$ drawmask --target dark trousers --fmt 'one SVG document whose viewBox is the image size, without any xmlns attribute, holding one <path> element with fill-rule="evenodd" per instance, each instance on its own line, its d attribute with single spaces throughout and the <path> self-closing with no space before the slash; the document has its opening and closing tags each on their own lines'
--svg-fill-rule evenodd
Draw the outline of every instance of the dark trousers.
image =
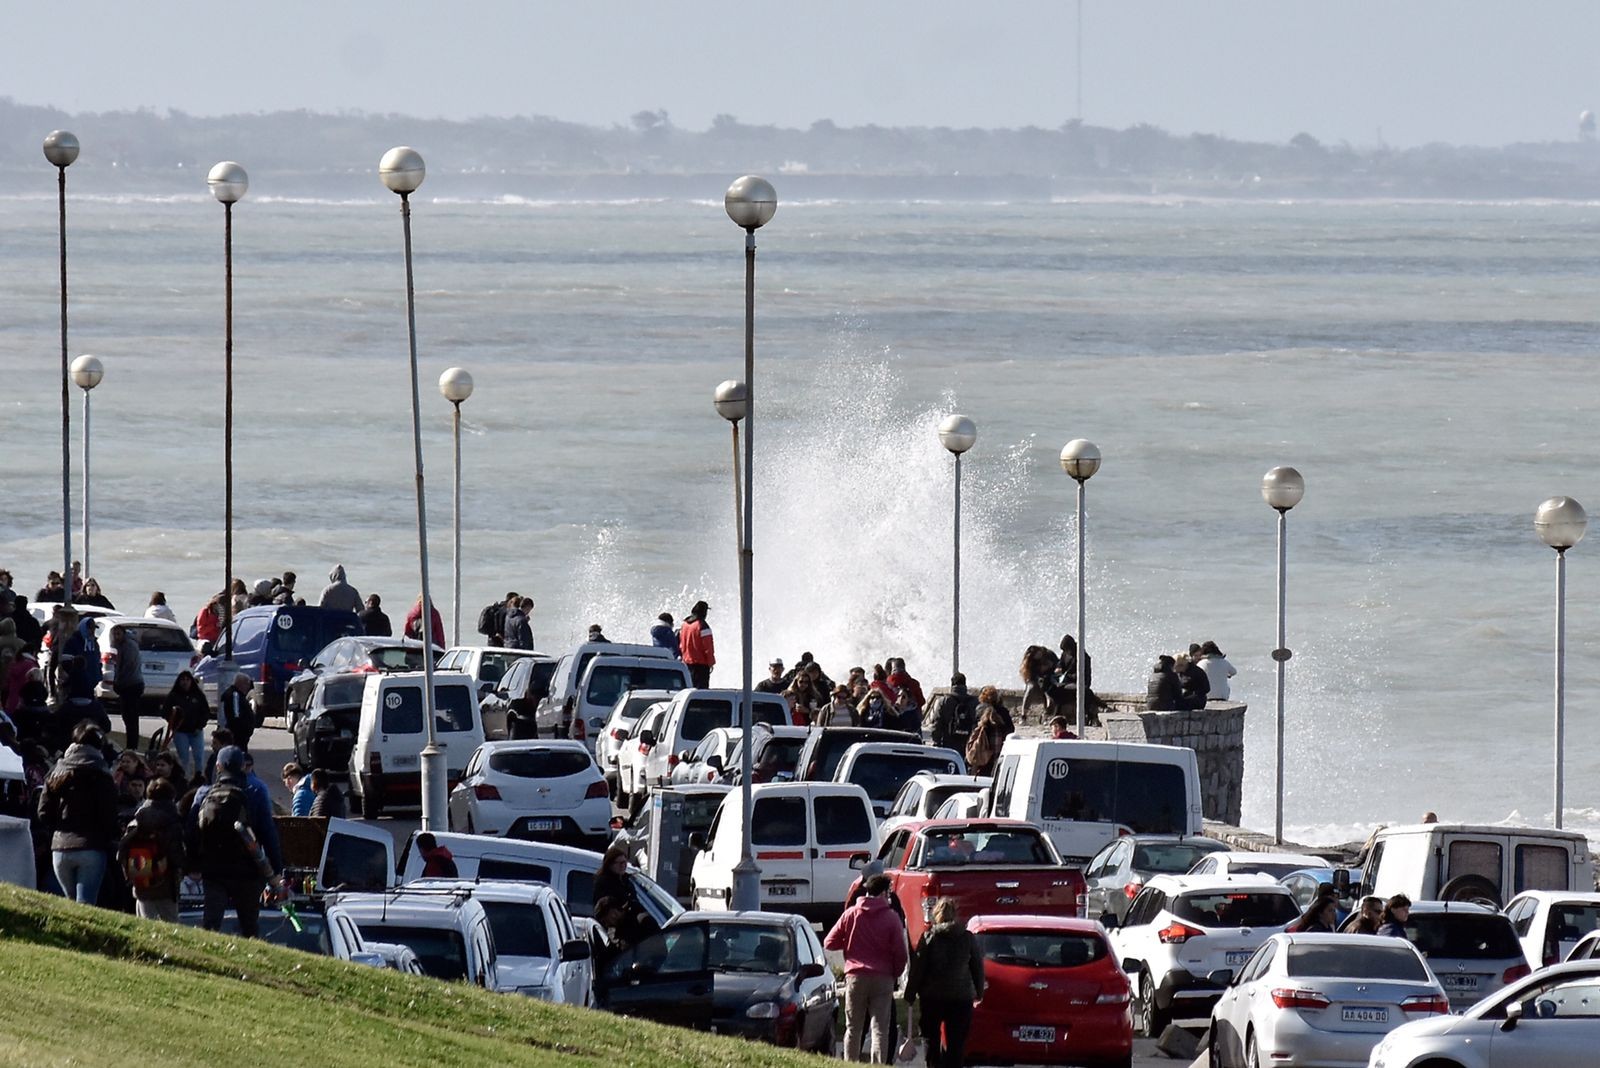
<svg viewBox="0 0 1600 1068">
<path fill-rule="evenodd" d="M 258 937 L 260 898 L 266 882 L 260 877 L 224 878 L 207 875 L 204 879 L 204 895 L 202 927 L 207 930 L 220 930 L 226 910 L 231 906 L 237 914 L 239 935 L 246 937 Z"/>
<path fill-rule="evenodd" d="M 693 687 L 699 689 L 709 688 L 712 665 L 687 664 Z"/>
<path fill-rule="evenodd" d="M 973 1016 L 973 1005 L 970 1000 L 950 1001 L 929 999 L 925 996 L 921 999 L 919 1024 L 926 1043 L 926 1062 L 929 1068 L 962 1068 L 964 1051 Z"/>
<path fill-rule="evenodd" d="M 139 746 L 139 715 L 145 688 L 143 682 L 128 684 L 115 684 L 113 688 L 118 697 L 126 738 L 125 748 L 137 750 Z"/>
</svg>

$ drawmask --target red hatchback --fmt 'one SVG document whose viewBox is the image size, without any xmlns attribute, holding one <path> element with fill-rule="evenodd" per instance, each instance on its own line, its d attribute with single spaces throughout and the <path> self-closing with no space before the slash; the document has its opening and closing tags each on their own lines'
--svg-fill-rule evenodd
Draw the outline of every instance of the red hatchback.
<svg viewBox="0 0 1600 1068">
<path fill-rule="evenodd" d="M 1043 916 L 976 916 L 967 924 L 983 953 L 987 990 L 976 1006 L 965 1056 L 968 1063 L 1000 1064 L 1129 1065 L 1133 1042 L 1129 983 L 1097 921 Z"/>
</svg>

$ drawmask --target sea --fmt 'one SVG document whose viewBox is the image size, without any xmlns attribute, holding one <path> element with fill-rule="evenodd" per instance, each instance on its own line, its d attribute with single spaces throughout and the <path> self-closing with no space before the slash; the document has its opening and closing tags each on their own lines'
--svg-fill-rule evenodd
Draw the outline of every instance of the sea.
<svg viewBox="0 0 1600 1068">
<path fill-rule="evenodd" d="M 973 684 L 1015 685 L 1023 649 L 1075 630 L 1074 487 L 1056 460 L 1068 439 L 1092 439 L 1105 461 L 1087 488 L 1087 646 L 1097 689 L 1141 691 L 1155 656 L 1213 639 L 1238 668 L 1232 693 L 1247 704 L 1245 824 L 1272 827 L 1276 518 L 1259 493 L 1269 467 L 1295 465 L 1308 488 L 1288 519 L 1285 834 L 1313 844 L 1344 841 L 1431 810 L 1447 821 L 1552 820 L 1555 555 L 1534 535 L 1534 508 L 1556 494 L 1600 505 L 1600 202 L 1090 198 L 1028 203 L 785 201 L 758 237 L 754 469 L 754 649 L 757 665 L 811 651 L 831 675 L 900 655 L 926 686 L 952 670 L 952 461 L 935 434 L 946 413 L 970 415 L 979 437 L 963 463 L 961 660 Z M 439 372 L 466 367 L 477 387 L 462 409 L 462 640 L 484 604 L 512 590 L 534 597 L 537 646 L 560 653 L 598 622 L 613 640 L 643 640 L 654 617 L 707 599 L 719 654 L 715 683 L 737 685 L 740 660 L 731 431 L 710 403 L 717 382 L 743 376 L 743 239 L 712 187 L 703 198 L 575 202 L 426 195 L 414 197 L 417 322 L 432 596 L 452 627 L 452 433 Z M 274 196 L 265 182 L 235 208 L 235 572 L 249 582 L 291 569 L 312 601 L 336 562 L 398 619 L 420 588 L 400 218 L 396 198 L 353 181 L 349 198 Z M 93 401 L 91 570 L 119 607 L 138 612 L 159 589 L 186 620 L 223 581 L 223 217 L 209 196 L 100 194 L 81 182 L 70 204 L 71 354 L 98 354 L 107 371 Z M 29 594 L 62 559 L 56 212 L 50 187 L 0 199 L 0 562 Z M 1600 837 L 1600 544 L 1580 544 L 1569 553 L 1565 823 Z M 72 526 L 81 557 L 81 393 L 72 390 Z"/>
</svg>

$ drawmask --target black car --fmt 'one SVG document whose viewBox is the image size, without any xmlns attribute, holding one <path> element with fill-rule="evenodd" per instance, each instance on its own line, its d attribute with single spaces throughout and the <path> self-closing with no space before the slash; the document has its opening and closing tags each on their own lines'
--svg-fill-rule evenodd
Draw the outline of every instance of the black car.
<svg viewBox="0 0 1600 1068">
<path fill-rule="evenodd" d="M 594 984 L 598 1005 L 615 1013 L 833 1055 L 836 1043 L 837 988 L 821 944 L 810 925 L 798 916 L 766 913 L 686 912 L 676 917 L 661 930 L 599 963 Z"/>
<path fill-rule="evenodd" d="M 506 717 L 506 730 L 510 737 L 515 721 L 520 720 L 526 725 L 535 724 L 535 711 L 539 703 L 547 697 L 558 661 L 553 659 L 525 657 L 514 662 L 493 691 L 484 697 L 482 704 L 484 710 L 503 713 Z"/>
<path fill-rule="evenodd" d="M 290 711 L 290 727 L 294 742 L 295 759 L 304 769 L 322 768 L 342 775 L 347 770 L 359 723 L 361 705 L 369 673 L 323 674 L 315 680 L 305 707 Z"/>
<path fill-rule="evenodd" d="M 834 774 L 846 751 L 851 745 L 861 742 L 883 742 L 903 744 L 921 744 L 921 737 L 912 733 L 880 728 L 858 727 L 828 727 L 811 732 L 797 759 L 795 781 L 832 781 Z"/>
<path fill-rule="evenodd" d="M 367 673 L 420 671 L 424 668 L 422 643 L 416 640 L 383 636 L 356 635 L 339 638 L 323 647 L 288 683 L 286 689 L 286 704 L 291 713 L 306 706 L 315 683 L 321 675 L 333 673 Z M 443 653 L 443 649 L 435 647 L 435 657 Z"/>
<path fill-rule="evenodd" d="M 1085 867 L 1086 893 L 1085 917 L 1096 918 L 1106 913 L 1114 914 L 1119 922 L 1125 918 L 1132 901 L 1149 877 L 1159 874 L 1184 874 L 1206 854 L 1229 850 L 1228 844 L 1214 839 L 1165 835 L 1129 835 L 1118 838 L 1100 850 Z"/>
</svg>

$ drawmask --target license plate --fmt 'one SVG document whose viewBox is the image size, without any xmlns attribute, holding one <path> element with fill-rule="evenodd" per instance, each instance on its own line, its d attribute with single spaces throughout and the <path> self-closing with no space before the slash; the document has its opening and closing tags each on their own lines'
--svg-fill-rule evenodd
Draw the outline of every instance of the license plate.
<svg viewBox="0 0 1600 1068">
<path fill-rule="evenodd" d="M 768 884 L 764 888 L 770 896 L 794 897 L 798 896 L 798 890 L 797 886 L 790 884 Z"/>
<path fill-rule="evenodd" d="M 144 669 L 160 673 L 167 671 L 167 665 L 160 662 L 144 661 Z"/>
<path fill-rule="evenodd" d="M 536 832 L 552 832 L 561 829 L 561 821 L 557 819 L 528 819 L 525 824 L 528 830 Z"/>
<path fill-rule="evenodd" d="M 1444 987 L 1451 989 L 1465 991 L 1473 991 L 1477 990 L 1479 983 L 1477 975 L 1457 975 L 1447 974 L 1440 977 Z"/>
<path fill-rule="evenodd" d="M 398 755 L 392 758 L 392 762 L 395 767 L 416 767 L 419 759 L 417 755 Z"/>
<path fill-rule="evenodd" d="M 1013 1029 L 1013 1038 L 1019 1042 L 1030 1043 L 1052 1043 L 1056 1041 L 1057 1029 L 1053 1027 L 1043 1026 L 1023 1026 Z"/>
<path fill-rule="evenodd" d="M 1246 950 L 1244 951 L 1228 951 L 1225 955 L 1225 962 L 1227 967 L 1236 968 L 1246 963 L 1253 956 L 1253 951 Z"/>
<path fill-rule="evenodd" d="M 1344 1022 L 1367 1023 L 1388 1023 L 1388 1009 L 1384 1007 L 1376 1007 L 1366 1008 L 1362 1007 L 1352 1008 L 1347 1007 L 1342 1010 L 1341 1018 Z"/>
</svg>

